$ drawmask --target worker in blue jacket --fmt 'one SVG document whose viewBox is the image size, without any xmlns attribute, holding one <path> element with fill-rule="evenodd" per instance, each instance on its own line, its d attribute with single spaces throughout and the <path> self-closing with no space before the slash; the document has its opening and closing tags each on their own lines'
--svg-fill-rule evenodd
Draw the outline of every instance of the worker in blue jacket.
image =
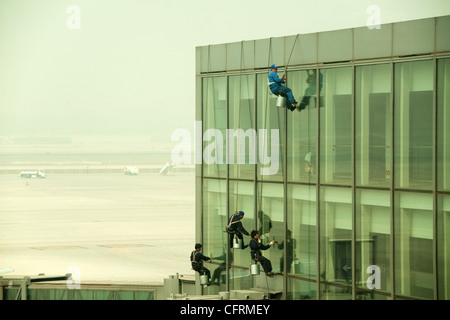
<svg viewBox="0 0 450 320">
<path fill-rule="evenodd" d="M 286 81 L 286 75 L 283 75 L 282 79 L 279 78 L 278 73 L 278 67 L 274 64 L 270 67 L 271 71 L 268 77 L 268 82 L 269 88 L 273 94 L 278 95 L 287 96 L 286 106 L 290 111 L 294 111 L 298 104 L 294 97 L 291 89 L 284 85 Z"/>
</svg>

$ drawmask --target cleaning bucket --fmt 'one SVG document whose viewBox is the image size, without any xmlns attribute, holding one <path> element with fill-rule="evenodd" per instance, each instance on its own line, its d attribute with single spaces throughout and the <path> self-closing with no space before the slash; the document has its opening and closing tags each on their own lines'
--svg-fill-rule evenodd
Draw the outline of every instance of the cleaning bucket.
<svg viewBox="0 0 450 320">
<path fill-rule="evenodd" d="M 286 97 L 282 96 L 283 95 L 278 95 L 276 103 L 277 108 L 278 107 L 285 107 L 286 103 Z"/>
<path fill-rule="evenodd" d="M 252 275 L 259 275 L 260 273 L 260 271 L 259 264 L 254 263 L 252 264 L 251 265 L 250 270 Z"/>
<path fill-rule="evenodd" d="M 235 236 L 233 243 L 233 248 L 236 249 L 242 249 L 242 240 L 236 237 Z"/>
</svg>

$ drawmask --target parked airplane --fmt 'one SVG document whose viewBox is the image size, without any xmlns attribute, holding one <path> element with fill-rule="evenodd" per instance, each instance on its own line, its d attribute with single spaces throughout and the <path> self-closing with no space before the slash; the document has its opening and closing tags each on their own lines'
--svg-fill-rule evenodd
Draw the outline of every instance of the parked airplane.
<svg viewBox="0 0 450 320">
<path fill-rule="evenodd" d="M 0 274 L 2 274 L 12 272 L 14 271 L 13 268 L 2 268 L 4 269 L 0 269 Z"/>
</svg>

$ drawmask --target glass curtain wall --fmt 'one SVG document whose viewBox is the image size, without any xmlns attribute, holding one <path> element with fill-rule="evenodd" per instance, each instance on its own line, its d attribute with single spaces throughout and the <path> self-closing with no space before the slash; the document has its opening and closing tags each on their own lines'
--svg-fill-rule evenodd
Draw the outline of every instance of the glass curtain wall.
<svg viewBox="0 0 450 320">
<path fill-rule="evenodd" d="M 320 285 L 320 299 L 336 300 L 347 300 L 352 298 L 352 292 L 351 288 L 353 284 L 352 275 L 352 232 L 353 228 L 352 209 L 352 193 L 350 188 L 322 187 L 320 190 L 320 239 L 319 273 Z"/>
<path fill-rule="evenodd" d="M 215 257 L 220 257 L 225 254 L 227 243 L 227 233 L 224 232 L 227 221 L 227 181 L 223 179 L 209 179 L 205 178 L 203 181 L 203 212 L 202 227 L 203 231 L 202 235 L 203 247 L 202 251 L 205 255 Z"/>
<path fill-rule="evenodd" d="M 320 72 L 320 79 L 317 78 L 318 70 L 312 69 L 297 71 L 292 71 L 287 74 L 289 86 L 292 86 L 294 95 L 297 101 L 306 108 L 299 112 L 296 110 L 287 114 L 287 177 L 288 181 L 299 182 L 313 182 L 317 181 L 316 169 L 317 139 L 317 114 L 318 98 L 317 87 L 322 88 L 323 84 L 323 74 Z"/>
<path fill-rule="evenodd" d="M 258 146 L 257 179 L 263 181 L 275 181 L 282 182 L 284 178 L 284 163 L 285 153 L 284 149 L 285 143 L 285 126 L 286 108 L 281 108 L 276 106 L 276 96 L 271 93 L 268 88 L 267 81 L 268 73 L 257 74 L 257 112 Z M 278 73 L 282 74 L 283 72 L 280 68 Z"/>
<path fill-rule="evenodd" d="M 443 300 L 450 300 L 450 195 L 446 194 L 438 195 L 437 208 L 437 230 L 438 238 L 437 236 L 438 258 L 438 299 Z"/>
<path fill-rule="evenodd" d="M 229 205 L 230 215 L 237 211 L 244 211 L 245 213 L 244 217 L 241 221 L 244 228 L 250 233 L 255 227 L 255 186 L 254 182 L 238 181 L 234 181 L 230 180 L 229 189 Z M 233 273 L 237 272 L 237 276 L 243 274 L 248 275 L 248 270 L 250 262 L 250 256 L 249 249 L 242 250 L 240 249 L 234 249 L 230 246 L 231 255 L 233 256 L 232 263 L 233 267 L 239 267 L 246 268 L 243 270 L 233 268 L 231 276 L 233 278 L 237 277 Z M 243 245 L 249 245 L 250 237 L 244 235 L 243 241 Z"/>
<path fill-rule="evenodd" d="M 227 235 L 223 231 L 228 217 L 236 210 L 246 211 L 243 223 L 246 230 L 259 229 L 263 243 L 275 240 L 275 245 L 263 253 L 272 263 L 274 271 L 284 275 L 282 286 L 287 299 L 436 299 L 450 299 L 449 272 L 450 179 L 450 142 L 446 134 L 450 119 L 450 58 L 420 60 L 295 70 L 288 72 L 288 81 L 297 99 L 309 103 L 302 112 L 276 107 L 276 97 L 268 92 L 266 72 L 208 77 L 203 79 L 204 153 L 215 161 L 203 163 L 203 234 L 206 252 L 217 257 L 226 251 Z M 248 272 L 250 252 L 231 250 L 228 257 L 231 264 L 229 271 L 230 288 L 250 288 L 255 284 Z M 315 78 L 316 88 L 311 88 L 311 78 Z M 321 151 L 316 156 L 317 142 Z"/>
<path fill-rule="evenodd" d="M 203 79 L 203 150 L 203 175 L 206 177 L 226 178 L 227 174 L 226 159 L 226 143 L 227 115 L 227 81 L 226 77 L 212 77 Z"/>
<path fill-rule="evenodd" d="M 255 165 L 258 159 L 257 148 L 257 135 L 255 123 L 255 79 L 254 75 L 243 75 L 239 76 L 229 76 L 229 122 L 227 134 L 227 164 L 229 164 L 229 175 L 230 179 L 254 179 L 255 173 Z"/>
<path fill-rule="evenodd" d="M 363 189 L 357 189 L 355 203 L 356 201 L 355 220 L 356 236 L 355 249 L 356 267 L 355 278 L 357 290 L 357 299 L 387 299 L 392 291 L 391 280 L 391 259 L 392 255 L 391 244 L 391 209 L 390 193 L 387 191 Z M 384 292 L 386 295 L 379 295 Z"/>
<path fill-rule="evenodd" d="M 277 249 L 281 251 L 282 255 L 280 262 L 280 271 L 288 275 L 299 277 L 310 281 L 298 281 L 293 278 L 288 278 L 288 296 L 296 297 L 297 296 L 303 299 L 315 299 L 317 290 L 317 262 L 318 258 L 317 249 L 317 223 L 316 212 L 317 208 L 316 201 L 316 186 L 298 185 L 288 184 L 287 189 L 287 227 L 284 239 L 276 243 Z"/>
<path fill-rule="evenodd" d="M 271 241 L 274 240 L 278 242 L 283 241 L 285 236 L 284 213 L 284 193 L 283 184 L 275 183 L 258 183 L 257 188 L 258 195 L 257 198 L 257 230 L 259 230 L 261 242 L 266 245 Z M 272 262 L 273 272 L 280 273 L 281 271 L 280 262 L 283 256 L 281 250 L 275 245 L 261 253 Z"/>
<path fill-rule="evenodd" d="M 395 187 L 412 189 L 431 190 L 433 186 L 433 133 L 435 129 L 433 119 L 433 103 L 434 69 L 433 60 L 419 61 L 398 63 L 394 65 L 395 91 L 394 110 L 395 124 L 394 122 L 395 130 L 394 134 L 395 140 Z"/>
<path fill-rule="evenodd" d="M 392 126 L 391 95 L 392 73 L 390 64 L 382 64 L 380 65 L 357 66 L 355 72 L 355 143 L 355 166 L 356 184 L 359 186 L 368 186 L 389 188 L 391 185 L 391 178 Z"/>
<path fill-rule="evenodd" d="M 288 185 L 287 220 L 287 226 L 285 242 L 278 243 L 280 249 L 285 249 L 286 259 L 284 259 L 285 265 L 280 264 L 280 268 L 283 272 L 286 267 L 286 273 L 292 275 L 298 275 L 310 279 L 317 279 L 317 245 L 316 190 L 316 186 L 296 185 Z"/>
<path fill-rule="evenodd" d="M 352 129 L 353 131 L 352 119 L 353 72 L 351 67 L 344 67 L 340 68 L 323 69 L 323 86 L 320 97 L 321 102 L 320 115 L 320 183 L 327 184 L 350 185 L 352 182 Z"/>
<path fill-rule="evenodd" d="M 438 60 L 437 69 L 438 80 L 437 81 L 437 121 L 438 125 L 437 132 L 437 150 L 438 158 L 437 156 L 438 171 L 437 178 L 439 191 L 450 191 L 450 136 L 447 134 L 450 123 L 450 58 Z"/>
<path fill-rule="evenodd" d="M 434 299 L 434 262 L 433 237 L 434 233 L 433 226 L 433 202 L 432 195 L 427 193 L 403 192 L 395 192 L 394 229 L 394 261 L 395 295 L 426 299 Z"/>
<path fill-rule="evenodd" d="M 438 298 L 444 300 L 450 300 L 450 196 L 448 193 L 450 190 L 450 137 L 446 133 L 450 124 L 450 58 L 438 60 L 437 69 L 437 153 L 437 181 L 438 191 L 443 193 L 438 195 L 437 202 L 437 228 L 438 284 Z"/>
</svg>

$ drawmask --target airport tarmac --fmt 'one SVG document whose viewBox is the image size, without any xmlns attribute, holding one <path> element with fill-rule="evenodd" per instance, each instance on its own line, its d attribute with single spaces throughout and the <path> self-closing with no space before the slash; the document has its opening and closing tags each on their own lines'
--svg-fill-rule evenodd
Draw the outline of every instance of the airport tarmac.
<svg viewBox="0 0 450 320">
<path fill-rule="evenodd" d="M 21 178 L 16 174 L 0 174 L 0 269 L 10 267 L 15 270 L 7 275 L 63 275 L 70 272 L 81 281 L 128 281 L 161 282 L 170 275 L 181 274 L 192 274 L 189 257 L 195 243 L 195 175 L 193 171 L 179 173 L 169 176 L 162 176 L 157 173 L 147 173 L 131 176 L 120 173 L 71 173 L 50 174 L 44 179 L 31 179 Z"/>
</svg>

